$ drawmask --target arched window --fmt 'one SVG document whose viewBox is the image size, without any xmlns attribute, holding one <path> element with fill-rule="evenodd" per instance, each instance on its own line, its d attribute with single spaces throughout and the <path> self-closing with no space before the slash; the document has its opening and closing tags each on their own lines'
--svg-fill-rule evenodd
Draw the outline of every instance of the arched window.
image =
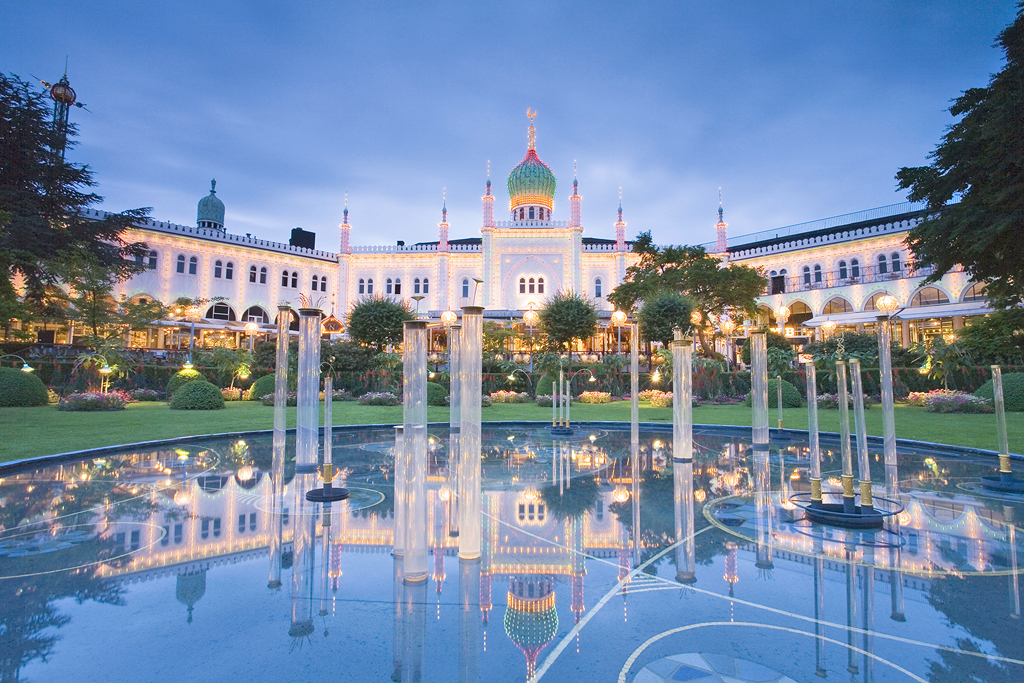
<svg viewBox="0 0 1024 683">
<path fill-rule="evenodd" d="M 267 267 L 261 267 L 260 272 L 260 278 L 259 283 L 264 285 L 267 284 Z"/>
<path fill-rule="evenodd" d="M 901 272 L 901 259 L 899 253 L 892 253 L 891 258 L 892 272 L 895 273 Z"/>
<path fill-rule="evenodd" d="M 319 275 L 312 275 L 312 281 L 311 290 L 315 292 L 319 289 Z"/>
<path fill-rule="evenodd" d="M 395 282 L 395 287 L 394 292 L 397 296 L 401 294 L 401 286 L 400 279 L 396 277 Z"/>
<path fill-rule="evenodd" d="M 877 261 L 878 259 L 878 274 L 886 274 L 888 271 L 888 265 L 886 257 L 883 255 L 879 255 Z"/>
<path fill-rule="evenodd" d="M 365 283 L 364 279 L 360 278 L 358 281 L 358 294 L 364 294 L 365 292 Z"/>
<path fill-rule="evenodd" d="M 848 278 L 848 274 L 847 263 L 844 261 L 839 261 L 839 279 L 844 280 Z"/>
<path fill-rule="evenodd" d="M 966 291 L 962 299 L 964 302 L 983 301 L 987 299 L 987 296 L 985 292 L 985 283 L 975 283 Z"/>
<path fill-rule="evenodd" d="M 367 280 L 367 294 L 373 294 L 373 279 L 371 278 Z"/>
<path fill-rule="evenodd" d="M 255 265 L 252 265 L 249 270 L 249 283 L 257 283 L 257 269 Z"/>
<path fill-rule="evenodd" d="M 289 275 L 289 271 L 285 270 L 282 272 L 281 285 L 283 287 L 288 287 Z"/>
<path fill-rule="evenodd" d="M 264 324 L 269 324 L 270 318 L 266 310 L 259 306 L 252 306 L 244 312 L 242 319 L 245 323 L 250 321 Z"/>
<path fill-rule="evenodd" d="M 774 277 L 778 276 L 778 272 L 775 270 L 771 270 L 769 275 L 770 277 Z"/>
<path fill-rule="evenodd" d="M 602 282 L 600 278 L 595 279 L 595 298 L 602 298 Z"/>
<path fill-rule="evenodd" d="M 155 270 L 157 267 L 157 263 L 158 255 L 156 251 L 150 251 L 148 255 L 148 268 L 151 270 Z"/>
<path fill-rule="evenodd" d="M 386 287 L 385 293 L 389 295 L 393 293 L 393 281 L 391 278 L 387 278 L 385 283 Z"/>
<path fill-rule="evenodd" d="M 236 317 L 235 313 L 231 307 L 227 304 L 222 302 L 217 302 L 208 309 L 204 317 L 208 319 L 230 321 L 235 321 Z"/>
<path fill-rule="evenodd" d="M 803 281 L 805 285 L 811 285 L 811 271 L 809 266 L 803 266 Z"/>
<path fill-rule="evenodd" d="M 523 276 L 519 280 L 519 293 L 521 294 L 525 294 L 526 292 L 526 280 Z"/>
<path fill-rule="evenodd" d="M 197 257 L 192 256 L 189 260 L 189 274 L 193 275 L 197 275 L 198 265 L 198 261 Z"/>
<path fill-rule="evenodd" d="M 217 260 L 214 265 L 214 272 L 213 276 L 218 279 L 222 277 L 222 273 L 223 265 L 221 261 Z"/>
<path fill-rule="evenodd" d="M 540 277 L 542 278 L 538 278 L 538 288 L 537 293 L 542 294 L 544 293 L 544 278 Z"/>
<path fill-rule="evenodd" d="M 814 265 L 814 281 L 816 284 L 822 282 L 822 269 L 820 265 Z"/>
<path fill-rule="evenodd" d="M 296 289 L 298 288 L 298 271 L 292 271 L 291 276 L 291 288 Z"/>
<path fill-rule="evenodd" d="M 469 279 L 463 279 L 462 284 L 462 298 L 469 298 Z"/>
<path fill-rule="evenodd" d="M 535 292 L 535 279 L 530 277 L 529 282 L 529 288 L 528 290 L 530 294 L 536 293 Z"/>
<path fill-rule="evenodd" d="M 322 276 L 320 282 L 320 291 L 322 292 L 326 292 L 327 290 L 327 278 L 326 276 Z"/>
<path fill-rule="evenodd" d="M 846 300 L 840 297 L 836 297 L 827 302 L 823 310 L 823 315 L 831 315 L 854 312 L 853 306 Z"/>
<path fill-rule="evenodd" d="M 874 311 L 878 310 L 877 305 L 877 300 L 883 296 L 887 295 L 889 293 L 884 291 L 880 291 L 872 295 L 867 302 L 864 307 L 863 311 Z"/>
<path fill-rule="evenodd" d="M 176 268 L 176 273 L 185 273 L 185 255 L 178 255 L 177 259 Z"/>
<path fill-rule="evenodd" d="M 231 280 L 233 277 L 234 263 L 229 261 L 225 267 L 225 279 Z"/>
<path fill-rule="evenodd" d="M 419 278 L 415 278 L 414 281 L 414 286 L 413 293 L 416 294 L 420 294 L 420 289 L 421 285 L 420 280 Z"/>
<path fill-rule="evenodd" d="M 428 294 L 429 292 L 429 283 L 427 278 L 423 278 L 423 286 L 422 293 L 424 294 Z"/>
<path fill-rule="evenodd" d="M 528 213 L 531 220 L 535 219 L 535 209 L 534 207 L 530 207 Z"/>
<path fill-rule="evenodd" d="M 524 208 L 520 208 L 519 213 L 519 217 L 520 221 L 525 219 L 525 210 Z"/>
<path fill-rule="evenodd" d="M 851 259 L 851 277 L 856 278 L 860 277 L 860 267 L 858 259 Z"/>
<path fill-rule="evenodd" d="M 938 289 L 934 287 L 925 287 L 917 292 L 911 300 L 910 307 L 916 307 L 945 304 L 950 302 L 948 297 Z"/>
</svg>

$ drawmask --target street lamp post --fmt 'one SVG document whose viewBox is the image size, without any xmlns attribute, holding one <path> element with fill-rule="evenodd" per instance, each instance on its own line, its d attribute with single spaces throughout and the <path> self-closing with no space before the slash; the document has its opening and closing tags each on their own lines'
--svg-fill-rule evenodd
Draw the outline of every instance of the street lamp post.
<svg viewBox="0 0 1024 683">
<path fill-rule="evenodd" d="M 727 371 L 731 371 L 731 335 L 737 325 L 730 319 L 725 319 L 720 325 L 720 329 L 725 336 L 726 346 L 726 351 Z"/>
<path fill-rule="evenodd" d="M 777 310 L 776 313 L 778 319 L 779 331 L 779 335 L 785 336 L 785 324 L 791 314 L 790 308 L 782 304 Z"/>
<path fill-rule="evenodd" d="M 523 318 L 524 322 L 528 325 L 529 335 L 529 370 L 532 374 L 533 368 L 533 349 L 532 332 L 533 326 L 539 321 L 539 313 L 533 308 L 531 303 L 531 307 L 524 313 Z"/>
<path fill-rule="evenodd" d="M 25 359 L 20 356 L 13 354 L 5 354 L 0 356 L 0 360 L 7 358 L 14 358 L 20 360 L 23 364 L 21 368 L 21 372 L 30 373 L 35 370 L 29 365 Z"/>
<path fill-rule="evenodd" d="M 617 327 L 617 349 L 618 355 L 622 355 L 621 332 L 622 327 L 625 323 L 626 325 L 627 317 L 626 313 L 620 310 L 615 310 L 611 316 L 611 322 Z"/>
<path fill-rule="evenodd" d="M 249 338 L 249 353 L 252 354 L 254 346 L 254 337 L 257 332 L 259 328 L 257 323 L 253 321 L 246 322 L 245 329 L 248 334 Z"/>
</svg>

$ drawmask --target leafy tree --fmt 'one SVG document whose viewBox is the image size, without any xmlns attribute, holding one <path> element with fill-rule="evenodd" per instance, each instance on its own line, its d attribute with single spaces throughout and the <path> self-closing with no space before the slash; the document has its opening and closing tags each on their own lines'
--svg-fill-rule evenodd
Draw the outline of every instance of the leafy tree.
<svg viewBox="0 0 1024 683">
<path fill-rule="evenodd" d="M 674 328 L 679 328 L 685 331 L 691 327 L 691 316 L 693 309 L 693 303 L 685 297 L 672 291 L 665 290 L 657 293 L 643 304 L 637 315 L 641 333 L 646 340 L 661 342 L 667 349 L 674 337 Z"/>
<path fill-rule="evenodd" d="M 925 365 L 922 369 L 930 379 L 942 379 L 945 390 L 949 388 L 949 378 L 966 365 L 968 359 L 960 341 L 947 342 L 941 335 L 922 342 L 918 342 L 917 349 L 925 354 Z"/>
<path fill-rule="evenodd" d="M 766 345 L 768 349 L 775 348 L 780 349 L 787 352 L 792 351 L 792 343 L 785 336 L 773 331 L 769 330 L 766 333 Z M 741 359 L 748 366 L 751 362 L 750 341 L 748 340 L 741 349 Z"/>
<path fill-rule="evenodd" d="M 950 111 L 953 117 L 963 117 L 950 127 L 943 140 L 930 155 L 932 162 L 929 166 L 901 168 L 896 175 L 900 189 L 910 189 L 909 198 L 913 201 L 926 201 L 930 215 L 909 233 L 908 242 L 918 261 L 935 265 L 935 272 L 926 280 L 933 282 L 960 263 L 974 280 L 987 282 L 986 291 L 995 306 L 1010 307 L 1024 301 L 1024 175 L 1024 53 L 1024 9 L 1022 5 L 1015 21 L 999 35 L 998 42 L 1007 56 L 1004 68 L 992 77 L 987 87 L 969 89 L 955 99 Z M 960 203 L 946 206 L 956 195 L 961 197 Z"/>
<path fill-rule="evenodd" d="M 134 209 L 99 220 L 84 217 L 84 210 L 103 200 L 88 190 L 96 184 L 89 166 L 68 163 L 56 150 L 62 147 L 50 119 L 50 104 L 45 93 L 33 89 L 27 82 L 0 74 L 0 202 L 5 214 L 0 219 L 0 307 L 8 316 L 13 309 L 14 278 L 20 276 L 25 295 L 30 300 L 44 299 L 44 290 L 60 281 L 60 267 L 71 258 L 83 254 L 89 255 L 99 267 L 118 280 L 124 280 L 145 267 L 136 260 L 148 252 L 145 243 L 128 243 L 123 234 L 127 228 L 148 216 L 149 209 Z M 67 126 L 67 149 L 74 147 L 75 125 Z"/>
<path fill-rule="evenodd" d="M 988 316 L 975 318 L 971 324 L 958 332 L 958 337 L 963 347 L 975 363 L 980 365 L 999 364 L 1007 365 L 1024 363 L 1024 310 L 1016 308 L 996 312 Z"/>
<path fill-rule="evenodd" d="M 640 303 L 652 298 L 659 292 L 668 291 L 688 296 L 705 320 L 725 314 L 747 313 L 753 316 L 757 311 L 756 300 L 765 288 L 765 276 L 757 269 L 740 265 L 723 266 L 719 259 L 709 254 L 701 246 L 673 246 L 657 247 L 649 231 L 640 234 L 634 243 L 633 252 L 640 255 L 640 262 L 627 268 L 625 280 L 607 297 L 613 304 L 624 311 L 635 311 Z M 708 341 L 706 328 L 698 327 L 697 333 L 704 355 L 713 356 L 713 351 Z"/>
<path fill-rule="evenodd" d="M 571 350 L 571 343 L 575 340 L 585 339 L 593 335 L 597 322 L 597 313 L 594 304 L 581 295 L 573 292 L 559 292 L 545 303 L 545 307 L 539 311 L 541 329 L 551 344 Z"/>
<path fill-rule="evenodd" d="M 352 339 L 371 347 L 378 352 L 383 352 L 387 346 L 401 344 L 403 337 L 403 325 L 405 321 L 413 320 L 414 316 L 406 304 L 398 302 L 380 295 L 363 298 L 350 310 L 347 319 L 348 332 Z"/>
</svg>

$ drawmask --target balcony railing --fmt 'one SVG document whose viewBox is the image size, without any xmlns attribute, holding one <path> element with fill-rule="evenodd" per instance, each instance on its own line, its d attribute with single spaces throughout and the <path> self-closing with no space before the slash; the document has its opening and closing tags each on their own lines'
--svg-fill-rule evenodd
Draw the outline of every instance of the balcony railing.
<svg viewBox="0 0 1024 683">
<path fill-rule="evenodd" d="M 849 267 L 842 270 L 787 276 L 767 277 L 768 284 L 765 290 L 765 295 L 807 291 L 859 284 L 867 284 L 909 278 L 931 276 L 934 271 L 934 265 L 918 266 L 912 262 L 905 262 L 900 270 L 894 271 L 889 267 L 885 273 L 876 267 L 860 265 L 856 269 Z M 952 272 L 959 272 L 963 269 L 958 266 Z"/>
</svg>

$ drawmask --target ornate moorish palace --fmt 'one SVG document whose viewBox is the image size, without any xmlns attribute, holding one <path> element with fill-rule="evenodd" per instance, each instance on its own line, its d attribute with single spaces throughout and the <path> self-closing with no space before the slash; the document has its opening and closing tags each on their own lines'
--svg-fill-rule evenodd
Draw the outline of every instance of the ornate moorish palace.
<svg viewBox="0 0 1024 683">
<path fill-rule="evenodd" d="M 180 297 L 224 300 L 209 306 L 196 328 L 200 343 L 244 344 L 244 323 L 255 321 L 263 332 L 272 329 L 274 311 L 280 302 L 298 306 L 300 294 L 321 300 L 325 312 L 336 311 L 339 318 L 362 297 L 380 295 L 404 301 L 437 321 L 443 312 L 472 303 L 484 305 L 486 317 L 522 323 L 523 313 L 562 289 L 582 293 L 596 303 L 606 328 L 613 308 L 605 298 L 623 280 L 627 266 L 634 262 L 620 203 L 618 217 L 605 236 L 585 235 L 581 197 L 575 178 L 568 198 L 569 220 L 556 220 L 556 176 L 537 154 L 532 118 L 526 155 L 507 177 L 508 220 L 495 220 L 496 194 L 488 178 L 484 188 L 479 236 L 450 240 L 446 207 L 434 241 L 373 246 L 354 245 L 347 205 L 334 252 L 314 248 L 314 234 L 296 229 L 289 245 L 230 233 L 225 224 L 225 209 L 215 187 L 199 202 L 196 225 L 188 226 L 150 219 L 129 232 L 128 239 L 149 244 L 148 270 L 121 285 L 117 295 L 159 300 L 169 305 Z M 729 238 L 720 205 L 716 242 L 704 245 L 724 261 L 763 268 L 768 284 L 760 301 L 775 325 L 775 312 L 785 305 L 790 312 L 784 325 L 794 337 L 812 337 L 825 320 L 835 321 L 841 330 L 874 327 L 876 298 L 887 292 L 896 296 L 903 308 L 898 314 L 901 330 L 894 336 L 904 344 L 962 327 L 965 317 L 988 312 L 982 286 L 969 281 L 962 272 L 948 272 L 937 285 L 920 286 L 929 269 L 915 266 L 904 241 L 908 231 L 924 217 L 923 207 L 907 203 Z M 164 349 L 188 345 L 188 334 L 179 321 L 166 320 L 132 336 L 132 346 Z M 610 349 L 614 331 L 607 330 L 585 344 L 593 352 Z M 65 329 L 46 341 L 67 342 L 74 332 Z"/>
</svg>

